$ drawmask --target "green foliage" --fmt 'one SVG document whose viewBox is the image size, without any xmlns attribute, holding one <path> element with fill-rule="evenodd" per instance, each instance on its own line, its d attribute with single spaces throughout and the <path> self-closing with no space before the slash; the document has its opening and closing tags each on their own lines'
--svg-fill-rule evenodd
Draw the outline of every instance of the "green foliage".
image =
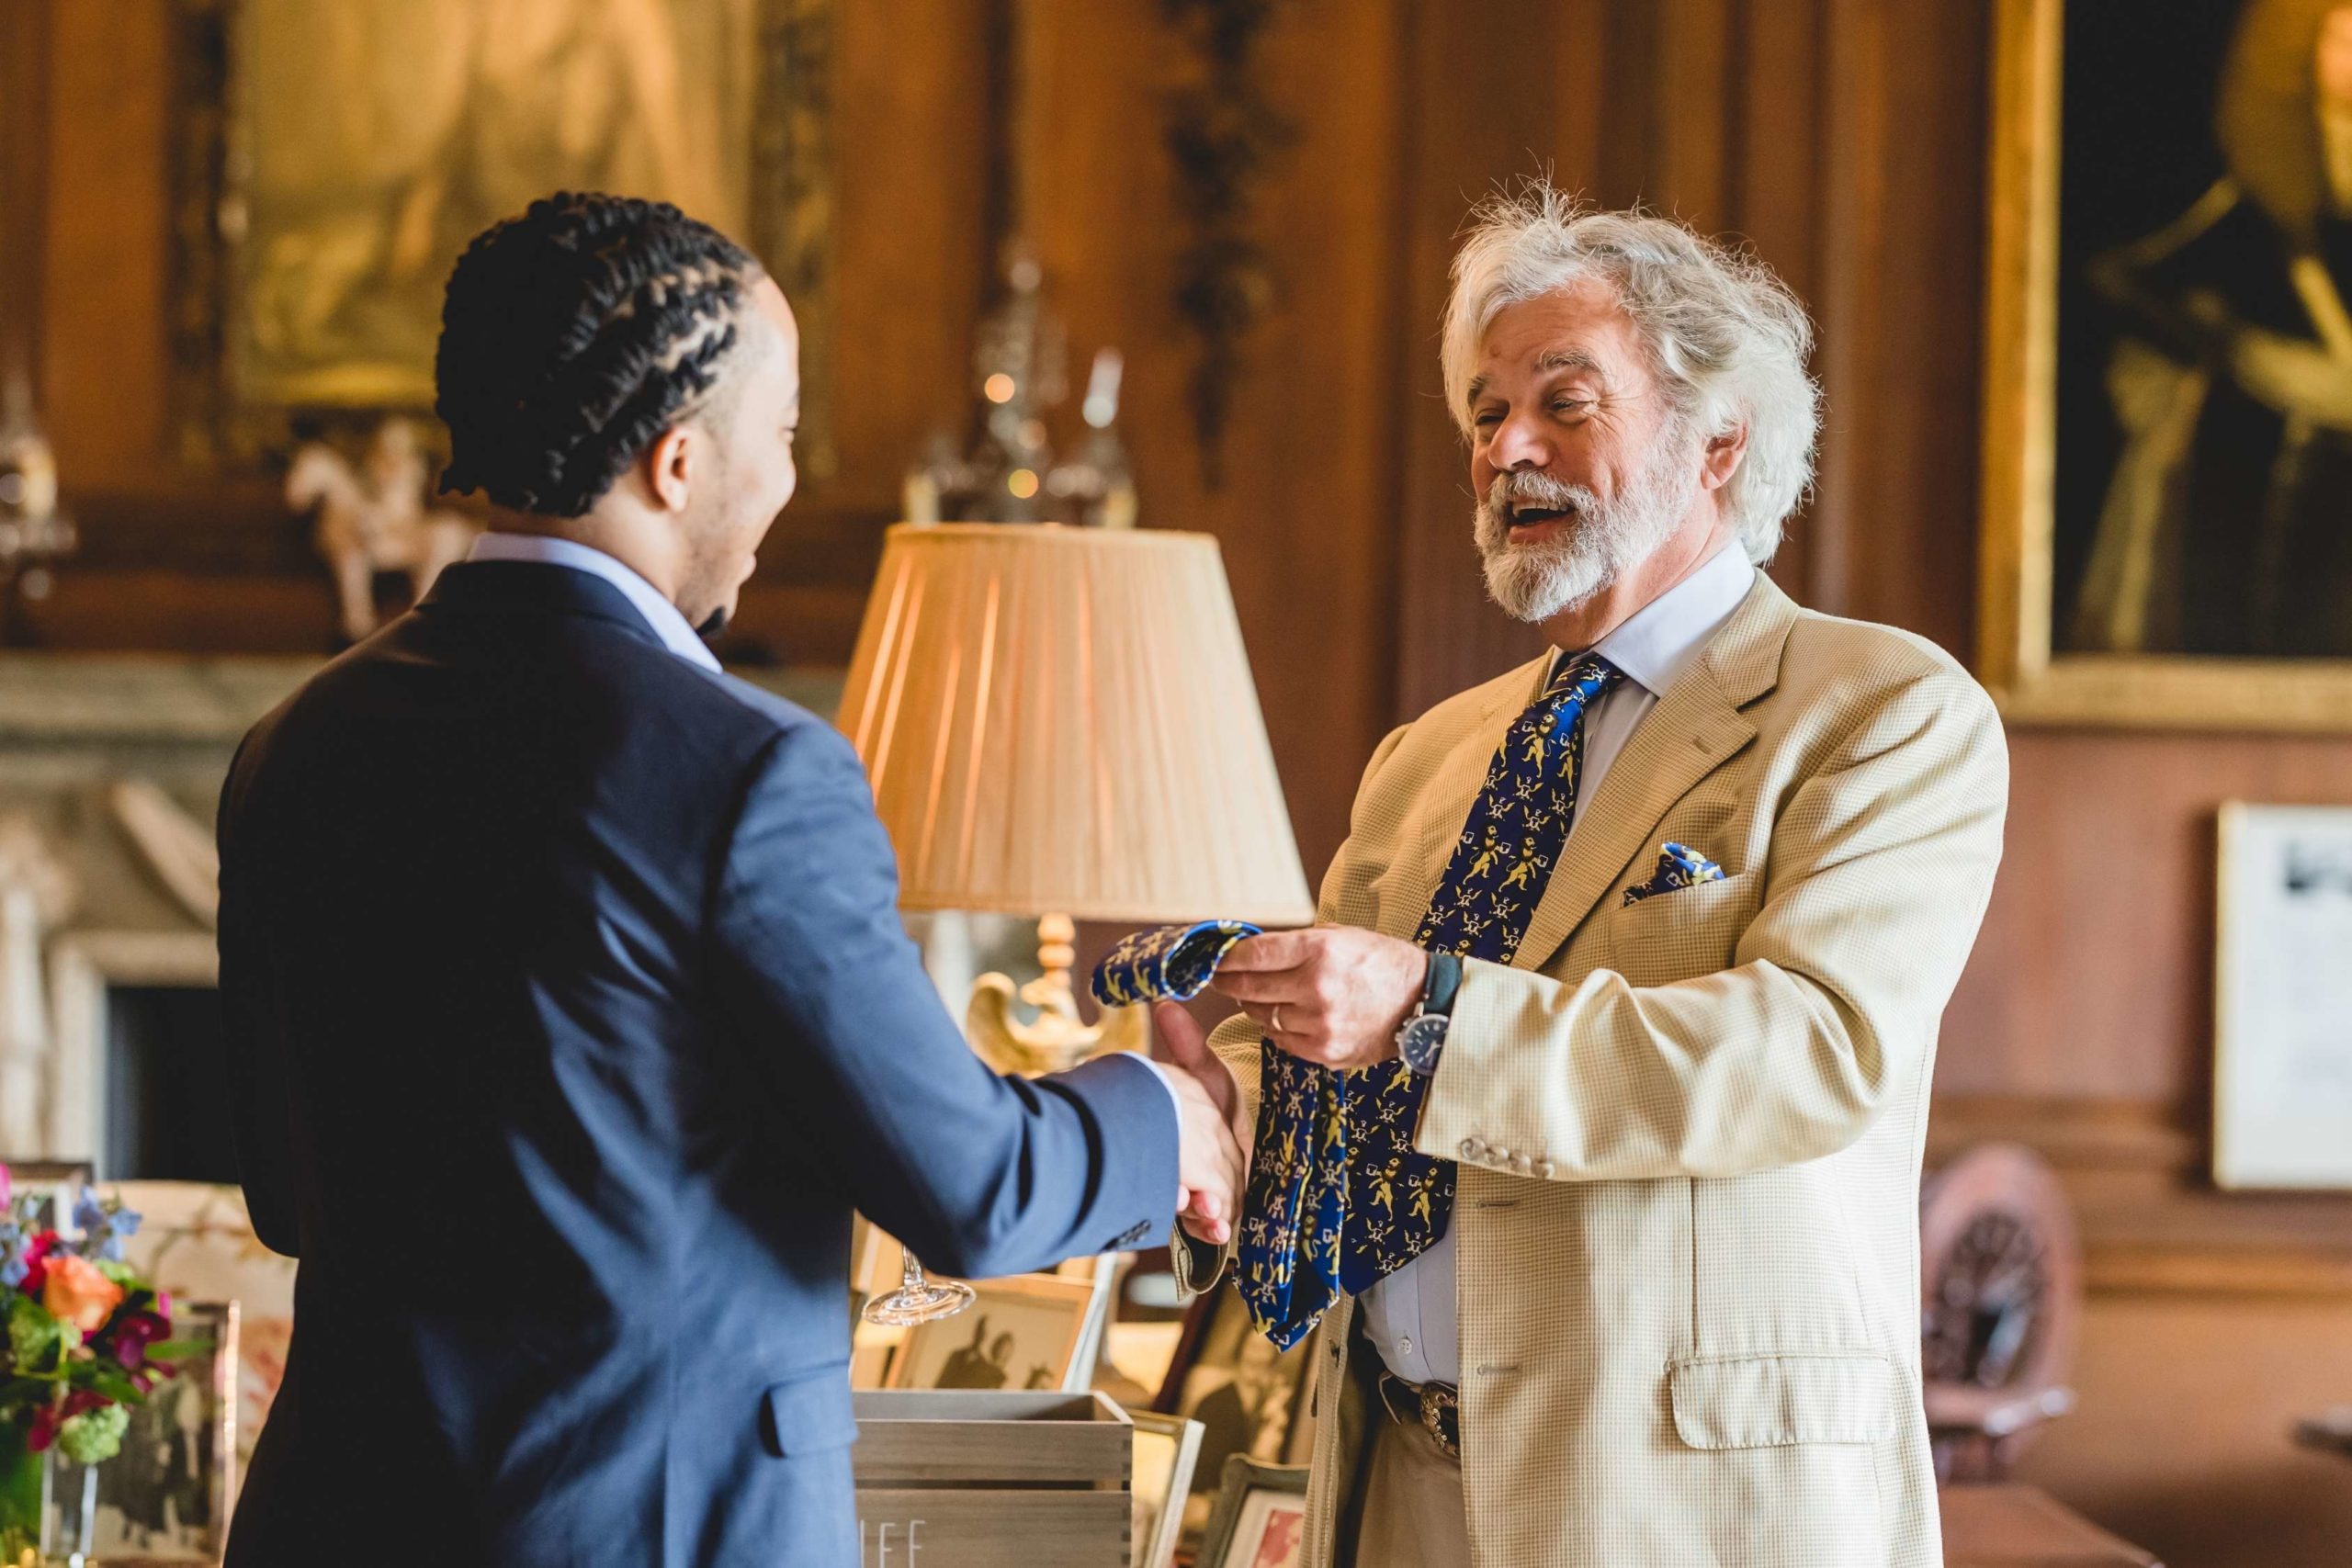
<svg viewBox="0 0 2352 1568">
<path fill-rule="evenodd" d="M 14 1371 L 21 1376 L 53 1377 L 62 1370 L 68 1349 L 79 1340 L 68 1324 L 53 1315 L 33 1299 L 18 1292 L 9 1296 L 8 1326 L 10 1356 Z"/>
<path fill-rule="evenodd" d="M 145 1403 L 145 1396 L 125 1373 L 100 1363 L 93 1369 L 87 1379 L 87 1386 L 94 1392 L 107 1398 L 126 1404 L 137 1404 Z"/>
<path fill-rule="evenodd" d="M 80 1465 L 96 1464 L 118 1455 L 129 1421 L 128 1408 L 118 1404 L 92 1409 L 67 1419 L 60 1427 L 56 1444 L 66 1458 Z"/>
</svg>

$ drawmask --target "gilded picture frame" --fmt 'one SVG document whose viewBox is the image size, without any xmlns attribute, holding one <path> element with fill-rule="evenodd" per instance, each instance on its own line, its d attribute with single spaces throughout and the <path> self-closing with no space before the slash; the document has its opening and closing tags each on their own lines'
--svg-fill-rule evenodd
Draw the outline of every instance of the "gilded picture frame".
<svg viewBox="0 0 2352 1568">
<path fill-rule="evenodd" d="M 2012 721 L 2066 725 L 2318 732 L 2352 732 L 2352 658 L 2070 648 L 2077 605 L 2063 604 L 2058 558 L 2064 531 L 2072 529 L 2078 581 L 2085 531 L 2109 522 L 2061 499 L 2061 370 L 2077 386 L 2104 368 L 2077 358 L 2062 367 L 2062 343 L 2078 350 L 2080 339 L 2061 337 L 2062 260 L 2062 164 L 2068 0 L 1997 0 L 1994 20 L 1982 448 L 1979 671 Z M 2128 82 L 2129 73 L 2104 60 L 2098 69 Z"/>
<path fill-rule="evenodd" d="M 800 329 L 803 385 L 799 456 L 804 473 L 831 471 L 833 0 L 662 0 L 631 9 L 503 0 L 504 21 L 475 0 L 367 0 L 319 8 L 300 0 L 174 0 L 172 323 L 175 408 L 181 457 L 198 468 L 265 468 L 303 437 L 353 435 L 389 414 L 428 414 L 440 284 L 469 234 L 556 188 L 598 188 L 671 200 L 731 233 L 757 254 L 791 299 Z"/>
</svg>

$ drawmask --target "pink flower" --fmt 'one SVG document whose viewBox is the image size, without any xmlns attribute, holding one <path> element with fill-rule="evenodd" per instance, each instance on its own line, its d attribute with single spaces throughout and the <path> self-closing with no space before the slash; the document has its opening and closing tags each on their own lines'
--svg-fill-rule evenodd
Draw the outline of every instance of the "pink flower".
<svg viewBox="0 0 2352 1568">
<path fill-rule="evenodd" d="M 23 1255 L 28 1269 L 17 1287 L 24 1294 L 39 1299 L 42 1296 L 48 1270 L 48 1259 L 59 1246 L 59 1237 L 53 1230 L 40 1232 L 35 1235 Z"/>
</svg>

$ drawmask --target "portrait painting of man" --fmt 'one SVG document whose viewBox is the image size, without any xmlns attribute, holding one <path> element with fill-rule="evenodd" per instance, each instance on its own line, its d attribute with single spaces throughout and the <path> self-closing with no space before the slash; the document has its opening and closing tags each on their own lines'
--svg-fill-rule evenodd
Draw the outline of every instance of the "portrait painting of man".
<svg viewBox="0 0 2352 1568">
<path fill-rule="evenodd" d="M 553 189 L 594 189 L 663 199 L 756 246 L 754 146 L 763 95 L 762 0 L 234 0 L 227 38 L 234 182 L 222 222 L 235 246 L 222 342 L 241 400 L 282 407 L 413 407 L 430 404 L 441 290 L 467 238 Z"/>
<path fill-rule="evenodd" d="M 2058 245 L 2057 458 L 2050 567 L 2052 650 L 2062 654 L 2165 654 L 2285 659 L 2352 659 L 2352 0 L 2065 0 Z"/>
</svg>

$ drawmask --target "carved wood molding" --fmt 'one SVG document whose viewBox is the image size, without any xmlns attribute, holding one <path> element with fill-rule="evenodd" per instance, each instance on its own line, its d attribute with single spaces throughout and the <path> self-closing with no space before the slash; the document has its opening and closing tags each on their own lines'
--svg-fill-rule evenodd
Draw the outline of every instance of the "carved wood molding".
<svg viewBox="0 0 2352 1568">
<path fill-rule="evenodd" d="M 1198 62 L 1199 81 L 1172 96 L 1166 140 L 1189 232 L 1177 259 L 1176 309 L 1199 346 L 1188 393 L 1205 484 L 1212 491 L 1223 488 L 1223 441 L 1247 337 L 1279 304 L 1280 287 L 1272 253 L 1252 229 L 1253 208 L 1275 161 L 1297 139 L 1297 126 L 1270 97 L 1260 58 L 1263 34 L 1284 8 L 1284 0 L 1163 0 L 1163 10 Z"/>
</svg>

